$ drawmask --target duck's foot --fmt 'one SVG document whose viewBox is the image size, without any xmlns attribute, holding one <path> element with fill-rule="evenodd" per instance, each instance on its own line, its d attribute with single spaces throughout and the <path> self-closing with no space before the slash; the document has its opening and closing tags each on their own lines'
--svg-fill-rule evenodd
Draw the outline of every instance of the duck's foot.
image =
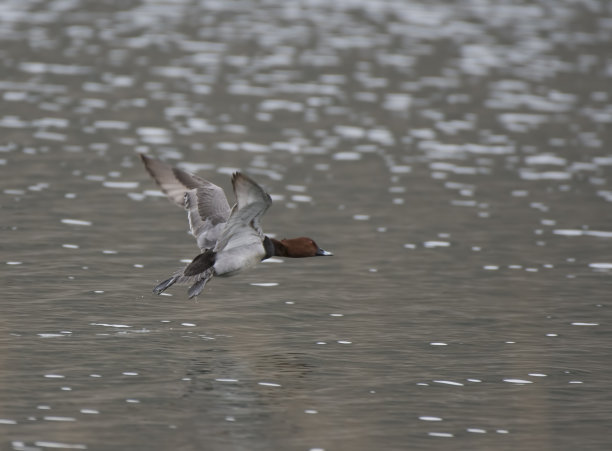
<svg viewBox="0 0 612 451">
<path fill-rule="evenodd" d="M 203 273 L 202 272 L 201 278 L 196 282 L 192 285 L 188 291 L 188 294 L 190 299 L 200 294 L 204 288 L 206 284 L 210 279 L 213 275 L 212 267 L 210 268 Z"/>
<path fill-rule="evenodd" d="M 175 275 L 159 284 L 153 289 L 153 293 L 159 295 L 176 282 L 179 278 L 180 277 Z"/>
</svg>

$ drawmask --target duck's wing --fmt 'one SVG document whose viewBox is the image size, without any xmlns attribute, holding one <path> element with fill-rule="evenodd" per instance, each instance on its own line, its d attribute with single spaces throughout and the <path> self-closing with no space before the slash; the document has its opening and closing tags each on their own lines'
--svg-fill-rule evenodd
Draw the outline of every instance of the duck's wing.
<svg viewBox="0 0 612 451">
<path fill-rule="evenodd" d="M 240 220 L 240 222 L 247 223 L 260 234 L 263 235 L 260 224 L 260 220 L 272 203 L 271 197 L 263 188 L 250 178 L 239 172 L 235 172 L 232 177 L 232 183 L 237 205 L 236 220 Z"/>
<path fill-rule="evenodd" d="M 231 212 L 229 205 L 222 190 L 220 192 L 220 197 L 218 191 L 207 187 L 200 187 L 186 192 L 184 196 L 184 206 L 188 213 L 188 218 L 191 232 L 197 241 L 198 247 L 203 251 L 214 248 L 222 234 Z"/>
<path fill-rule="evenodd" d="M 148 172 L 171 201 L 177 205 L 185 208 L 188 212 L 188 217 L 191 231 L 199 246 L 202 250 L 214 248 L 230 215 L 231 210 L 224 192 L 222 188 L 189 172 L 173 167 L 154 159 L 141 154 L 140 156 Z"/>
<path fill-rule="evenodd" d="M 146 169 L 155 181 L 172 202 L 181 207 L 184 207 L 184 198 L 187 191 L 197 188 L 201 186 L 211 185 L 219 190 L 227 203 L 223 191 L 218 187 L 194 174 L 170 166 L 158 160 L 140 154 L 140 157 Z"/>
<path fill-rule="evenodd" d="M 244 174 L 238 172 L 233 174 L 232 178 L 232 182 L 237 203 L 232 209 L 220 239 L 215 249 L 217 252 L 230 250 L 234 248 L 255 246 L 258 250 L 264 238 L 260 222 L 261 218 L 270 206 L 272 202 L 271 197 L 255 182 Z"/>
</svg>

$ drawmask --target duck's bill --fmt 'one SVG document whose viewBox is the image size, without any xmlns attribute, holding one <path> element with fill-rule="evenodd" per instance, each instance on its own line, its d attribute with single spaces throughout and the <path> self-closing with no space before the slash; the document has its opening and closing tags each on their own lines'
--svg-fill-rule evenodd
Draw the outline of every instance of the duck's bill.
<svg viewBox="0 0 612 451">
<path fill-rule="evenodd" d="M 327 251 L 320 248 L 319 248 L 316 253 L 316 256 L 331 256 L 334 254 L 331 252 Z"/>
</svg>

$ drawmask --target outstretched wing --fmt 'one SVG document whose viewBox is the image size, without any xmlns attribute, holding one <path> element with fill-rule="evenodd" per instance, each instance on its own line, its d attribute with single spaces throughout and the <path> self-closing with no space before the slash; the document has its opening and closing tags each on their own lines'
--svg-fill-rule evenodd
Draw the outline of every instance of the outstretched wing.
<svg viewBox="0 0 612 451">
<path fill-rule="evenodd" d="M 171 166 L 141 154 L 140 156 L 148 172 L 172 202 L 179 206 L 184 207 L 188 212 L 188 217 L 191 231 L 197 241 L 199 247 L 204 251 L 215 246 L 230 215 L 231 210 L 224 192 L 220 187 L 191 173 Z"/>
<path fill-rule="evenodd" d="M 260 223 L 260 219 L 270 206 L 272 202 L 270 195 L 260 186 L 254 181 L 240 172 L 235 172 L 232 177 L 232 182 L 237 204 L 237 215 L 243 222 L 251 225 L 258 233 L 262 234 Z"/>
<path fill-rule="evenodd" d="M 264 235 L 260 223 L 261 218 L 270 206 L 272 202 L 271 197 L 255 182 L 244 174 L 238 172 L 233 174 L 232 182 L 237 202 L 233 208 L 224 230 L 223 235 L 216 247 L 216 251 L 229 250 L 233 248 L 255 244 L 261 245 Z"/>
</svg>

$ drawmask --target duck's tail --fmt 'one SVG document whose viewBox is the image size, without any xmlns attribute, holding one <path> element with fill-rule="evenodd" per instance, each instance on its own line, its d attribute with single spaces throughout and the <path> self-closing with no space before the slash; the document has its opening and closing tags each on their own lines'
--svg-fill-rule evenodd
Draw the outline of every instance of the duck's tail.
<svg viewBox="0 0 612 451">
<path fill-rule="evenodd" d="M 188 292 L 190 299 L 200 294 L 206 284 L 214 274 L 213 266 L 215 263 L 215 257 L 216 253 L 209 249 L 207 249 L 191 261 L 187 267 L 178 271 L 169 278 L 165 280 L 153 289 L 153 293 L 157 294 L 161 294 L 166 290 L 176 283 L 183 284 L 187 284 L 192 283 L 191 287 Z"/>
</svg>

